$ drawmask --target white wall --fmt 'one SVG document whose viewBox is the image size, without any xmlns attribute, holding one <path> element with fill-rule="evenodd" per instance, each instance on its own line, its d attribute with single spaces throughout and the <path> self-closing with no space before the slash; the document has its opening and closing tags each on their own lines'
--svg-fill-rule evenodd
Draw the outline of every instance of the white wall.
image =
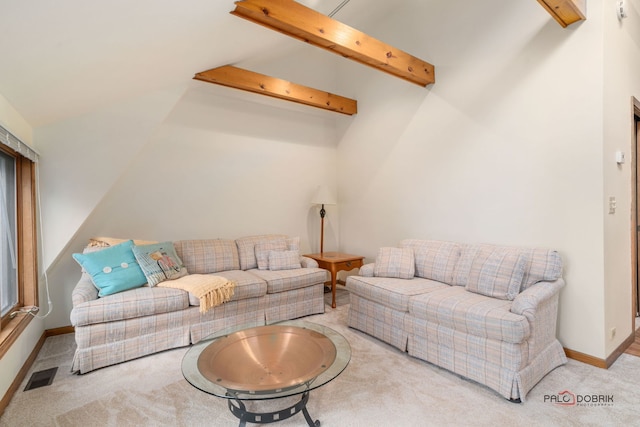
<svg viewBox="0 0 640 427">
<path fill-rule="evenodd" d="M 41 155 L 40 170 L 41 197 L 43 216 L 45 267 L 50 268 L 94 208 L 131 164 L 187 89 L 186 85 L 157 91 L 137 98 L 126 100 L 87 114 L 38 128 L 35 133 Z"/>
<path fill-rule="evenodd" d="M 0 360 L 0 398 L 4 397 L 15 379 L 36 346 L 44 331 L 44 321 L 37 318 L 32 320 L 25 330 L 24 330 Z"/>
<path fill-rule="evenodd" d="M 33 146 L 33 129 L 17 110 L 9 103 L 9 101 L 0 94 L 0 123 L 4 128 L 9 130 L 13 135 L 17 137 L 23 142 Z"/>
<path fill-rule="evenodd" d="M 628 18 L 619 21 L 614 11 L 606 5 L 602 6 L 604 27 L 604 137 L 603 154 L 604 188 L 603 200 L 606 202 L 611 195 L 617 199 L 617 212 L 612 215 L 607 214 L 604 219 L 605 233 L 604 245 L 605 263 L 604 297 L 605 307 L 605 331 L 606 353 L 610 354 L 627 338 L 634 334 L 633 314 L 636 310 L 632 296 L 631 253 L 631 240 L 636 238 L 631 226 L 631 215 L 632 171 L 635 161 L 632 157 L 632 147 L 635 143 L 635 132 L 633 120 L 632 96 L 640 101 L 640 1 L 626 1 Z M 626 161 L 622 166 L 615 163 L 615 153 L 618 149 L 626 153 Z M 616 329 L 615 337 L 610 336 L 612 328 Z"/>
<path fill-rule="evenodd" d="M 407 1 L 397 6 L 396 12 L 368 32 L 436 65 L 436 84 L 425 89 L 364 69 L 348 82 L 360 104 L 358 116 L 339 144 L 340 242 L 346 251 L 364 254 L 372 261 L 379 246 L 393 245 L 408 237 L 549 247 L 559 250 L 565 262 L 566 285 L 561 294 L 559 338 L 564 346 L 597 357 L 605 357 L 604 335 L 602 134 L 602 23 L 597 8 L 590 9 L 588 21 L 563 29 L 536 2 L 468 1 L 462 6 L 458 3 L 444 0 L 427 2 Z M 354 65 L 346 63 L 344 75 L 350 75 Z"/>
<path fill-rule="evenodd" d="M 309 203 L 317 186 L 323 183 L 336 188 L 336 147 L 339 121 L 350 119 L 328 112 L 201 82 L 189 81 L 182 87 L 169 89 L 114 105 L 87 115 L 66 120 L 37 130 L 37 138 L 43 154 L 42 176 L 46 195 L 42 202 L 43 207 L 50 285 L 53 291 L 54 313 L 47 320 L 47 328 L 69 325 L 72 291 L 81 271 L 70 255 L 81 250 L 90 237 L 103 236 L 157 240 L 212 238 L 235 238 L 251 234 L 282 233 L 301 237 L 301 251 L 317 251 L 319 242 L 319 210 Z M 338 219 L 336 209 L 330 208 L 324 236 L 326 249 L 337 248 Z M 333 79 L 331 73 L 320 76 L 319 80 Z"/>
</svg>

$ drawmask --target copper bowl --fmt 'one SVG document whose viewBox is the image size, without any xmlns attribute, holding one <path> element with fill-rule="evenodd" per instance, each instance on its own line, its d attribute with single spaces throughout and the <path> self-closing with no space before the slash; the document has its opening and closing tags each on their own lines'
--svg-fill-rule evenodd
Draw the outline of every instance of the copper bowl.
<svg viewBox="0 0 640 427">
<path fill-rule="evenodd" d="M 219 338 L 204 349 L 198 359 L 198 370 L 208 380 L 229 390 L 244 392 L 277 392 L 296 387 L 311 381 L 331 366 L 336 357 L 336 347 L 328 337 L 316 331 L 300 327 L 283 325 L 271 325 L 247 329 Z"/>
</svg>

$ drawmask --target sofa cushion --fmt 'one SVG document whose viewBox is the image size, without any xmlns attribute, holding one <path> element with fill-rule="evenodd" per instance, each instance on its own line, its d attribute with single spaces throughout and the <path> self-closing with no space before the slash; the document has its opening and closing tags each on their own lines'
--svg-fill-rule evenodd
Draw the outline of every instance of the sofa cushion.
<svg viewBox="0 0 640 427">
<path fill-rule="evenodd" d="M 194 274 L 207 274 L 230 270 L 236 270 L 240 269 L 239 259 L 236 245 L 233 240 L 219 239 L 207 239 L 203 240 L 186 240 L 174 242 L 174 246 L 178 255 L 183 262 L 189 273 Z"/>
<path fill-rule="evenodd" d="M 379 247 L 374 267 L 374 276 L 379 277 L 399 278 L 404 279 L 410 279 L 414 277 L 415 269 L 415 263 L 413 250 L 409 248 Z"/>
<path fill-rule="evenodd" d="M 466 290 L 487 296 L 507 300 L 513 300 L 520 291 L 525 269 L 529 260 L 527 255 L 507 248 L 497 248 L 479 247 L 476 252 L 466 251 L 459 261 L 456 278 L 461 286 L 463 282 Z"/>
<path fill-rule="evenodd" d="M 77 326 L 116 321 L 176 311 L 188 308 L 189 304 L 188 293 L 181 290 L 153 287 L 141 287 L 100 298 L 80 304 L 74 307 L 70 316 L 72 325 Z"/>
<path fill-rule="evenodd" d="M 285 239 L 276 239 L 271 241 L 258 243 L 255 246 L 255 254 L 257 262 L 258 269 L 263 270 L 269 270 L 269 253 L 272 251 L 283 251 L 287 250 L 287 244 Z"/>
<path fill-rule="evenodd" d="M 122 243 L 94 252 L 80 254 L 74 252 L 73 257 L 91 277 L 92 281 L 99 290 L 99 296 L 106 296 L 131 289 L 139 287 L 145 284 L 147 280 L 134 255 L 132 249 L 134 245 L 133 240 L 129 240 Z"/>
<path fill-rule="evenodd" d="M 238 270 L 230 270 L 216 273 L 214 275 L 223 277 L 236 283 L 234 290 L 234 294 L 229 301 L 234 301 L 251 298 L 264 296 L 267 292 L 267 284 L 265 281 L 249 272 Z M 189 304 L 193 306 L 199 306 L 200 302 L 198 298 L 189 292 Z"/>
<path fill-rule="evenodd" d="M 145 245 L 137 245 L 133 247 L 133 252 L 147 280 L 149 286 L 154 286 L 163 281 L 168 280 L 173 280 L 187 275 L 188 272 L 182 261 L 178 256 L 172 241 Z"/>
<path fill-rule="evenodd" d="M 256 244 L 265 243 L 281 239 L 287 239 L 288 236 L 279 234 L 272 234 L 268 235 L 263 235 L 249 236 L 240 238 L 235 241 L 236 244 L 240 262 L 240 269 L 245 270 L 254 269 L 258 267 L 255 251 Z"/>
<path fill-rule="evenodd" d="M 523 316 L 510 312 L 511 302 L 469 292 L 460 286 L 452 286 L 413 297 L 409 303 L 409 311 L 414 317 L 445 326 L 451 329 L 480 337 L 513 343 L 521 343 L 530 336 L 530 328 L 527 319 Z"/>
<path fill-rule="evenodd" d="M 301 268 L 300 256 L 299 251 L 295 250 L 275 251 L 269 251 L 268 260 L 268 264 L 269 270 L 274 271 L 284 270 L 299 269 Z"/>
<path fill-rule="evenodd" d="M 439 281 L 448 284 L 452 284 L 456 264 L 460 256 L 461 251 L 461 247 L 458 243 L 433 240 L 406 239 L 400 242 L 400 247 L 413 249 L 416 267 L 416 276 L 424 278 Z"/>
<path fill-rule="evenodd" d="M 348 276 L 346 283 L 346 287 L 351 294 L 354 294 L 398 311 L 407 312 L 409 309 L 409 301 L 411 297 L 441 289 L 450 287 L 450 285 L 427 279 L 420 278 L 406 279 L 374 277 Z"/>
<path fill-rule="evenodd" d="M 253 274 L 267 282 L 267 293 L 272 294 L 302 288 L 316 284 L 320 284 L 330 280 L 329 271 L 319 268 L 297 268 L 299 269 L 281 270 L 276 271 L 252 269 L 247 272 Z"/>
</svg>

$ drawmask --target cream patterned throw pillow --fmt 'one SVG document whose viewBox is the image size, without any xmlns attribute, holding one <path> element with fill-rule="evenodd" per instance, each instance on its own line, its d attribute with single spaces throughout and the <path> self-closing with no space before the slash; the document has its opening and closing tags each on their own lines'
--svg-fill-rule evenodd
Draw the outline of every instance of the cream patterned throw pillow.
<svg viewBox="0 0 640 427">
<path fill-rule="evenodd" d="M 455 269 L 457 262 L 460 257 L 461 249 L 459 243 L 433 240 L 409 239 L 401 241 L 399 247 L 413 249 L 416 268 L 416 276 L 449 284 L 453 283 Z"/>
<path fill-rule="evenodd" d="M 461 267 L 466 264 L 468 268 L 465 286 L 466 290 L 483 295 L 504 300 L 513 300 L 519 293 L 523 281 L 525 270 L 529 262 L 528 254 L 513 250 L 498 248 L 485 248 L 479 248 L 472 259 L 466 259 L 467 263 L 462 263 Z"/>
<path fill-rule="evenodd" d="M 296 269 L 301 268 L 300 257 L 299 251 L 295 250 L 286 250 L 284 251 L 270 251 L 268 259 L 269 269 L 273 271 L 284 270 Z"/>
<path fill-rule="evenodd" d="M 412 249 L 408 248 L 383 247 L 379 249 L 375 262 L 374 269 L 374 276 L 383 277 L 409 279 L 413 278 L 415 274 L 415 264 L 414 253 Z"/>
<path fill-rule="evenodd" d="M 257 262 L 258 269 L 263 270 L 269 269 L 269 253 L 272 251 L 284 251 L 288 249 L 287 242 L 283 239 L 279 239 L 266 242 L 259 243 L 255 245 L 255 254 Z"/>
</svg>

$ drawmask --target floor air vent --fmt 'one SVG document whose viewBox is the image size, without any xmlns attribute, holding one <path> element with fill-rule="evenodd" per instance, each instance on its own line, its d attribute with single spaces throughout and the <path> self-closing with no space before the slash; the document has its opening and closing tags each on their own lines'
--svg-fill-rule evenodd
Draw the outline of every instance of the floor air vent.
<svg viewBox="0 0 640 427">
<path fill-rule="evenodd" d="M 26 391 L 45 386 L 51 385 L 58 369 L 57 367 L 50 369 L 34 372 L 28 382 L 24 390 Z"/>
</svg>

